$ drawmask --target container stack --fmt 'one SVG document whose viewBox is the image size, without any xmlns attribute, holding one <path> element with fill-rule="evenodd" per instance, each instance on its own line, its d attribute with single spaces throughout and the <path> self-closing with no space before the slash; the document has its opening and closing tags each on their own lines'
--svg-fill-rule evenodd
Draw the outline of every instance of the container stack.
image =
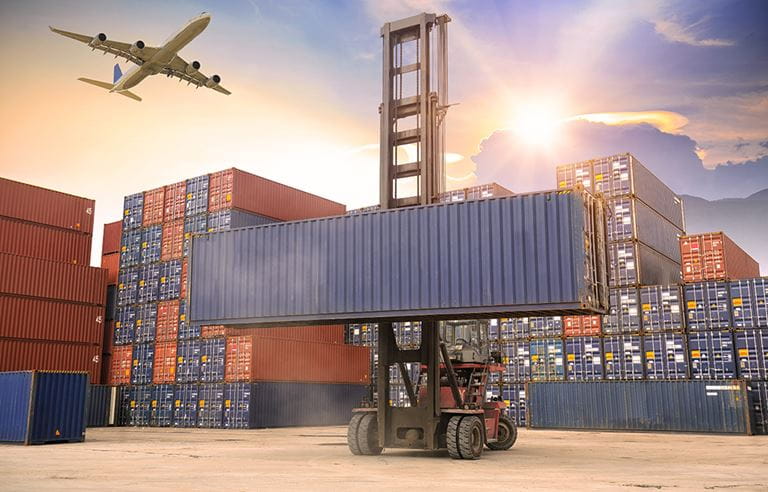
<svg viewBox="0 0 768 492">
<path fill-rule="evenodd" d="M 109 376 L 110 385 L 120 385 L 120 420 L 123 425 L 232 428 L 341 423 L 366 392 L 369 381 L 369 350 L 343 345 L 343 326 L 255 329 L 197 325 L 188 322 L 188 292 L 196 287 L 187 281 L 187 260 L 194 235 L 285 221 L 344 214 L 344 206 L 233 168 L 124 197 L 124 219 L 120 222 L 117 283 Z M 112 264 L 115 260 L 105 242 L 103 264 Z M 104 231 L 116 234 L 114 224 L 109 224 Z"/>
<path fill-rule="evenodd" d="M 93 384 L 101 381 L 102 345 L 104 325 L 106 270 L 89 267 L 95 201 L 0 178 L 0 273 L 0 344 L 0 371 L 47 370 L 87 371 Z"/>
</svg>

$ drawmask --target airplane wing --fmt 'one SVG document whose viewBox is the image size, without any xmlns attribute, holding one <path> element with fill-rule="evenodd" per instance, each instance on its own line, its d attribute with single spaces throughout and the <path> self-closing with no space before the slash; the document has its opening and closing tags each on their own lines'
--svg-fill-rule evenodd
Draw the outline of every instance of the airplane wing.
<svg viewBox="0 0 768 492">
<path fill-rule="evenodd" d="M 164 70 L 164 73 L 170 77 L 175 77 L 194 85 L 197 87 L 208 87 L 209 77 L 192 68 L 190 64 L 177 55 Z M 217 83 L 210 88 L 226 95 L 230 95 L 232 93 Z"/>
<path fill-rule="evenodd" d="M 142 65 L 146 61 L 152 57 L 160 48 L 145 46 L 138 54 L 131 53 L 130 49 L 132 45 L 129 43 L 115 41 L 108 39 L 101 40 L 96 36 L 91 36 L 65 31 L 49 26 L 51 31 L 61 35 L 81 42 L 96 50 L 111 54 L 125 59 L 138 65 Z"/>
</svg>

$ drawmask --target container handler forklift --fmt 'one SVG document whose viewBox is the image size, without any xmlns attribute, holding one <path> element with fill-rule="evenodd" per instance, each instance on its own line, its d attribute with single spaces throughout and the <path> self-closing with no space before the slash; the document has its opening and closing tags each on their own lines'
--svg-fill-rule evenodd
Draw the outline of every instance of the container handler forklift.
<svg viewBox="0 0 768 492">
<path fill-rule="evenodd" d="M 507 450 L 514 444 L 517 434 L 514 424 L 504 413 L 504 401 L 487 401 L 486 387 L 490 374 L 504 371 L 498 356 L 491 353 L 481 326 L 470 336 L 459 336 L 433 319 L 423 319 L 421 346 L 414 350 L 400 350 L 395 340 L 392 321 L 380 323 L 378 341 L 377 400 L 374 406 L 355 409 L 348 428 L 348 444 L 352 453 L 358 455 L 378 455 L 385 448 L 399 448 L 433 450 L 444 449 L 455 459 L 479 459 L 485 446 L 492 450 Z M 447 24 L 451 21 L 448 16 L 423 13 L 416 16 L 385 24 L 381 31 L 383 42 L 383 85 L 380 142 L 380 207 L 388 209 L 435 203 L 445 187 L 445 130 L 444 119 L 447 109 Z M 398 366 L 410 403 L 409 407 L 394 407 L 389 405 L 390 369 L 394 365 Z M 418 381 L 411 382 L 405 363 L 419 364 Z"/>
</svg>

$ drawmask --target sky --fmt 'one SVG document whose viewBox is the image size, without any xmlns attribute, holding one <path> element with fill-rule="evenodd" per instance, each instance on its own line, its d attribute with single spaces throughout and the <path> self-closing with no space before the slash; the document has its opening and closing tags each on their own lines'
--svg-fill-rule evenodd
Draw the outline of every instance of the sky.
<svg viewBox="0 0 768 492">
<path fill-rule="evenodd" d="M 381 24 L 423 11 L 449 14 L 449 74 L 448 151 L 457 155 L 447 170 L 449 189 L 496 181 L 517 192 L 555 188 L 555 165 L 620 152 L 632 152 L 676 191 L 712 200 L 745 197 L 768 186 L 768 1 L 623 1 L 619 0 L 477 1 L 362 0 L 338 1 L 113 1 L 91 2 L 29 0 L 0 2 L 0 61 L 5 70 L 0 82 L 0 176 L 96 199 L 95 227 L 121 217 L 122 196 L 233 166 L 336 200 L 354 208 L 378 203 L 378 107 L 381 96 Z M 115 60 L 48 31 L 48 25 L 85 34 L 104 33 L 111 39 L 157 45 L 203 10 L 214 14 L 208 29 L 179 53 L 186 61 L 200 60 L 204 74 L 219 74 L 231 97 L 155 75 L 132 90 L 145 99 L 140 103 L 77 81 L 78 76 L 110 81 Z M 101 237 L 95 233 L 94 264 L 99 261 Z"/>
</svg>

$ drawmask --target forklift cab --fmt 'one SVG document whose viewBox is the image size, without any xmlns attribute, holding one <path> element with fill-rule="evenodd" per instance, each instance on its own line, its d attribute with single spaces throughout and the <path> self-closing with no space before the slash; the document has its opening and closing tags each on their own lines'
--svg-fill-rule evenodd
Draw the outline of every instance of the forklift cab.
<svg viewBox="0 0 768 492">
<path fill-rule="evenodd" d="M 441 323 L 440 334 L 441 339 L 445 344 L 452 362 L 467 363 L 474 363 L 501 362 L 501 354 L 491 346 L 488 334 L 488 320 L 465 320 L 463 321 L 448 321 Z"/>
</svg>

